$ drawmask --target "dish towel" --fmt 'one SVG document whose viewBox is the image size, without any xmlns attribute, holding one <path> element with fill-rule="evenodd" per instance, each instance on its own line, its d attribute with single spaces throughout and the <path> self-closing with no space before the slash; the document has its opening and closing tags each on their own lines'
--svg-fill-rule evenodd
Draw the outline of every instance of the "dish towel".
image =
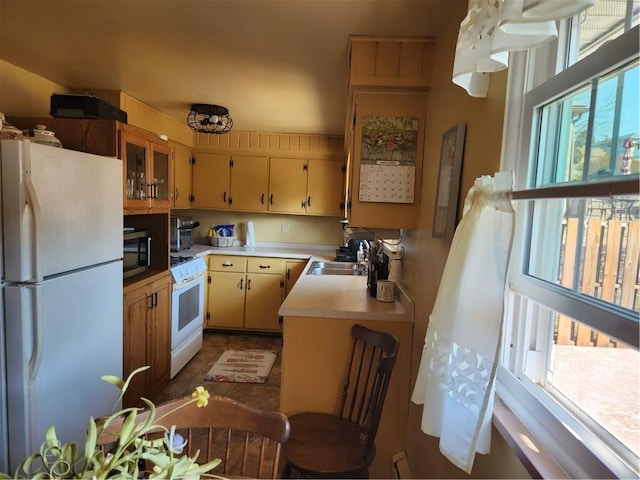
<svg viewBox="0 0 640 480">
<path fill-rule="evenodd" d="M 475 453 L 489 453 L 494 382 L 501 336 L 506 272 L 512 237 L 514 216 L 510 200 L 512 177 L 510 171 L 496 174 L 495 179 L 489 176 L 478 178 L 466 197 L 463 218 L 456 229 L 428 326 L 419 370 L 412 397 L 414 403 L 424 405 L 421 427 L 426 434 L 440 437 L 440 451 L 454 464 L 469 474 L 473 465 Z"/>
</svg>

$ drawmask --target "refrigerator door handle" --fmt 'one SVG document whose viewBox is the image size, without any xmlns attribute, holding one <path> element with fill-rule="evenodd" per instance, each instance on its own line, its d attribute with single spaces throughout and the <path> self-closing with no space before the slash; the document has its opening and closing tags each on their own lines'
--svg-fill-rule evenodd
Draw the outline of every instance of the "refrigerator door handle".
<svg viewBox="0 0 640 480">
<path fill-rule="evenodd" d="M 24 183 L 25 187 L 27 204 L 31 206 L 31 214 L 33 222 L 32 239 L 32 252 L 33 258 L 32 265 L 34 277 L 34 281 L 39 282 L 43 280 L 40 268 L 40 245 L 38 232 L 41 221 L 41 210 L 36 192 L 32 182 L 31 169 L 27 168 L 24 175 Z"/>
<path fill-rule="evenodd" d="M 33 381 L 38 374 L 41 364 L 43 347 L 42 328 L 42 305 L 41 285 L 36 285 L 27 287 L 32 291 L 32 318 L 31 316 L 33 341 L 28 373 L 29 377 L 29 380 Z"/>
<path fill-rule="evenodd" d="M 17 320 L 6 325 L 6 334 L 7 378 L 12 377 L 8 384 L 16 386 L 25 384 L 36 378 L 41 366 L 44 340 L 42 320 L 42 285 L 24 284 L 5 287 L 5 309 L 7 316 Z M 27 395 L 26 391 L 20 391 L 19 396 Z"/>
</svg>

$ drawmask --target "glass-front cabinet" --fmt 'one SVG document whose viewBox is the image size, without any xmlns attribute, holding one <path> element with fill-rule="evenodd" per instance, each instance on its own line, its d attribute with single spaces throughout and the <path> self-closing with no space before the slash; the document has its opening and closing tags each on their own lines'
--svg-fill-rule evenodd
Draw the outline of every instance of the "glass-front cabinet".
<svg viewBox="0 0 640 480">
<path fill-rule="evenodd" d="M 170 163 L 170 157 L 171 151 L 169 146 L 153 145 L 152 143 L 153 174 L 151 183 L 154 202 L 155 206 L 169 207 L 170 197 L 169 179 Z"/>
<path fill-rule="evenodd" d="M 121 130 L 121 145 L 122 159 L 124 163 L 125 188 L 124 203 L 124 208 L 169 208 L 170 196 L 169 180 L 170 156 L 170 145 L 156 144 L 130 132 Z"/>
</svg>

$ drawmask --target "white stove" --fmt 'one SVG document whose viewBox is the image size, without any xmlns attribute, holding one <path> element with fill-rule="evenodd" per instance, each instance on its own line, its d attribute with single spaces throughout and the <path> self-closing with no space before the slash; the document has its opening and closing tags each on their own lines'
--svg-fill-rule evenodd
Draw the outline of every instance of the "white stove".
<svg viewBox="0 0 640 480">
<path fill-rule="evenodd" d="M 202 347 L 202 343 L 204 316 L 205 276 L 207 269 L 205 261 L 200 257 L 180 255 L 172 255 L 170 269 L 173 279 L 171 326 L 171 379 L 175 376 Z"/>
<path fill-rule="evenodd" d="M 170 258 L 170 271 L 172 275 L 174 283 L 175 284 L 183 283 L 200 274 L 206 272 L 207 266 L 205 262 L 201 257 L 181 255 L 172 255 Z"/>
</svg>

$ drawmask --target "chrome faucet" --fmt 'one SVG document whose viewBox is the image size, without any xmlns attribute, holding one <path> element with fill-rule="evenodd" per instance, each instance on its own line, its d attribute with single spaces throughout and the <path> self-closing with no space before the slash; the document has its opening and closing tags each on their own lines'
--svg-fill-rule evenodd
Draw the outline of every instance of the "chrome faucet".
<svg viewBox="0 0 640 480">
<path fill-rule="evenodd" d="M 366 240 L 362 240 L 363 247 L 365 254 L 364 273 L 368 273 L 370 266 L 371 259 L 370 258 L 370 247 L 371 249 L 370 243 Z"/>
</svg>

